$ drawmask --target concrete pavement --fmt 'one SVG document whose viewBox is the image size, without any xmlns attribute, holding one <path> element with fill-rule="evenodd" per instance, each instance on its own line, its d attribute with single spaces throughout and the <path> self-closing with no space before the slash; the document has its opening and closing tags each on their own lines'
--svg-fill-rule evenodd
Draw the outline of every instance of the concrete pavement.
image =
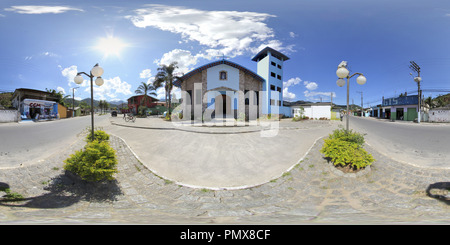
<svg viewBox="0 0 450 245">
<path fill-rule="evenodd" d="M 301 160 L 307 153 L 316 140 L 329 134 L 338 126 L 338 121 L 316 121 L 294 122 L 290 120 L 283 120 L 271 126 L 269 122 L 262 126 L 255 125 L 238 127 L 176 126 L 159 118 L 138 118 L 135 123 L 125 121 L 120 118 L 110 118 L 114 126 L 105 128 L 110 133 L 119 137 L 125 141 L 136 154 L 140 161 L 149 169 L 164 178 L 186 186 L 214 189 L 234 189 L 245 188 L 262 184 L 281 176 Z M 265 133 L 274 137 L 264 137 Z"/>
</svg>

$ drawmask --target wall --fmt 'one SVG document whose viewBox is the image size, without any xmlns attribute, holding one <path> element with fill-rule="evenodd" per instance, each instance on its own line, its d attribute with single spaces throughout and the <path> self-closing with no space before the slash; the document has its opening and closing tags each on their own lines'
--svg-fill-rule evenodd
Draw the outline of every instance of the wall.
<svg viewBox="0 0 450 245">
<path fill-rule="evenodd" d="M 62 105 L 58 103 L 57 106 L 57 111 L 59 115 L 59 118 L 67 118 L 67 107 L 63 106 Z"/>
<path fill-rule="evenodd" d="M 208 79 L 207 84 L 207 88 L 208 92 L 209 90 L 221 87 L 225 87 L 230 88 L 234 90 L 239 90 L 239 70 L 236 68 L 232 67 L 228 65 L 222 64 L 223 65 L 218 65 L 207 69 L 207 75 Z M 220 71 L 226 71 L 227 73 L 227 80 L 220 80 L 219 77 Z"/>
<path fill-rule="evenodd" d="M 19 115 L 20 115 L 18 111 L 16 110 L 0 110 L 0 123 L 5 122 L 18 122 L 19 120 Z"/>
<path fill-rule="evenodd" d="M 450 122 L 450 109 L 441 109 L 437 108 L 429 111 L 429 122 Z"/>
<path fill-rule="evenodd" d="M 304 106 L 304 115 L 310 118 L 316 118 L 314 119 L 324 118 L 331 119 L 331 106 L 329 105 L 323 105 L 319 106 Z"/>
</svg>

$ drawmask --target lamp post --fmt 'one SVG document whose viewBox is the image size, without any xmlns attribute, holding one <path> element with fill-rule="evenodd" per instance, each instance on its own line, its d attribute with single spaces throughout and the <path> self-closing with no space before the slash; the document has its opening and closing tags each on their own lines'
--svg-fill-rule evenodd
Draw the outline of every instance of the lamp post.
<svg viewBox="0 0 450 245">
<path fill-rule="evenodd" d="M 90 74 L 88 74 L 84 72 L 78 72 L 74 79 L 75 84 L 80 84 L 84 81 L 81 75 L 82 73 L 90 78 L 91 92 L 91 127 L 92 125 L 91 132 L 91 139 L 93 142 L 94 138 L 94 124 L 93 95 L 93 77 L 97 77 L 95 81 L 96 85 L 101 86 L 104 82 L 101 76 L 104 72 L 102 68 L 97 64 L 91 69 Z"/>
<path fill-rule="evenodd" d="M 363 75 L 362 73 L 354 73 L 353 75 L 349 76 L 349 72 L 347 68 L 347 63 L 346 61 L 342 61 L 338 66 L 336 73 L 339 78 L 337 81 L 337 85 L 340 87 L 344 86 L 346 82 L 345 82 L 344 78 L 347 78 L 347 105 L 346 126 L 346 130 L 348 133 L 349 129 L 349 79 L 354 76 L 358 74 L 357 81 L 358 84 L 362 85 L 366 83 L 366 79 Z"/>
</svg>

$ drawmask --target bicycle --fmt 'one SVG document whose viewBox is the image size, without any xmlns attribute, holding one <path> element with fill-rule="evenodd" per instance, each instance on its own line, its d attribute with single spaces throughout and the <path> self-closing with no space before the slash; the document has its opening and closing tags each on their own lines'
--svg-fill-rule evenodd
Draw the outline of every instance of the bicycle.
<svg viewBox="0 0 450 245">
<path fill-rule="evenodd" d="M 136 117 L 130 114 L 126 114 L 125 116 L 124 114 L 124 119 L 127 123 L 128 122 L 130 121 L 135 122 L 136 118 Z"/>
</svg>

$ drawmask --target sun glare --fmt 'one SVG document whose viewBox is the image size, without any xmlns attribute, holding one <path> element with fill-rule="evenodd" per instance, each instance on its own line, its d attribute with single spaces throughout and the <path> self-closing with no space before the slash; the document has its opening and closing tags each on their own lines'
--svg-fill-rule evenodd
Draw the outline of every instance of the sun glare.
<svg viewBox="0 0 450 245">
<path fill-rule="evenodd" d="M 99 41 L 96 47 L 96 49 L 101 50 L 99 51 L 103 52 L 106 57 L 113 55 L 119 57 L 122 51 L 127 45 L 119 39 L 115 37 L 109 36 L 111 37 L 101 38 Z"/>
</svg>

